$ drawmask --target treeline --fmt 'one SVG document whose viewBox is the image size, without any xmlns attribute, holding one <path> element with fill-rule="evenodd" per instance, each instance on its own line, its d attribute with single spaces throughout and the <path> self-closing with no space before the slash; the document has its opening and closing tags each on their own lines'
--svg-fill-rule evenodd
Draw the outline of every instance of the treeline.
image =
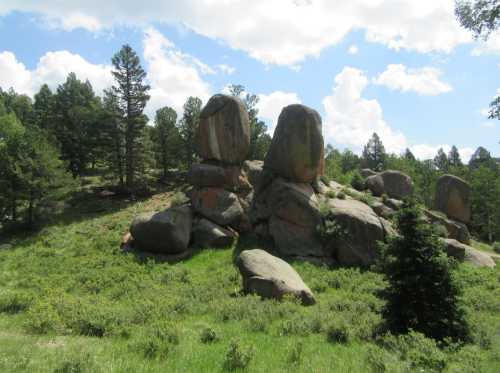
<svg viewBox="0 0 500 373">
<path fill-rule="evenodd" d="M 196 159 L 194 148 L 195 134 L 203 104 L 201 98 L 189 97 L 185 102 L 181 116 L 172 107 L 164 107 L 157 110 L 154 118 L 149 118 L 143 113 L 149 98 L 149 87 L 145 81 L 146 74 L 135 51 L 125 44 L 120 51 L 113 56 L 112 61 L 115 84 L 104 91 L 102 97 L 95 93 L 89 81 L 82 81 L 73 73 L 53 92 L 45 83 L 32 98 L 16 93 L 12 88 L 5 92 L 0 86 L 0 225 L 21 223 L 30 226 L 56 203 L 78 187 L 83 176 L 99 174 L 108 184 L 114 185 L 116 193 L 131 194 L 147 189 L 150 176 L 164 180 L 168 179 L 169 169 L 186 170 Z M 263 159 L 271 140 L 264 122 L 258 120 L 257 96 L 245 92 L 244 86 L 236 85 L 230 87 L 231 94 L 241 96 L 247 108 L 251 122 L 251 149 L 248 159 Z"/>
<path fill-rule="evenodd" d="M 414 182 L 416 198 L 428 208 L 433 208 L 435 188 L 437 179 L 444 174 L 451 174 L 462 178 L 470 183 L 472 190 L 472 233 L 478 238 L 492 242 L 500 239 L 500 159 L 493 158 L 488 150 L 482 147 L 477 148 L 467 165 L 462 161 L 457 148 L 453 145 L 448 155 L 440 148 L 433 160 L 418 160 L 408 148 L 402 155 L 388 154 L 376 132 L 365 146 L 360 157 L 349 150 L 341 152 L 329 145 L 326 148 L 326 172 L 327 176 L 344 184 L 350 184 L 357 189 L 362 184 L 363 179 L 359 171 L 364 168 L 369 168 L 376 171 L 382 171 L 388 169 L 399 170 L 409 175 Z"/>
</svg>

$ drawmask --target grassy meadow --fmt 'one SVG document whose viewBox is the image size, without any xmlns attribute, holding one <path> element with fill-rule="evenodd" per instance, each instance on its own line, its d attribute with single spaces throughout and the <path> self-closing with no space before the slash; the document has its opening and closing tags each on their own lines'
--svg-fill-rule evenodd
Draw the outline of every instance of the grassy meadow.
<svg viewBox="0 0 500 373">
<path fill-rule="evenodd" d="M 235 253 L 246 248 L 263 247 L 260 243 L 244 238 L 232 248 L 197 250 L 190 259 L 174 264 L 141 258 L 120 250 L 121 238 L 137 213 L 166 207 L 172 193 L 164 192 L 138 202 L 92 196 L 77 200 L 61 215 L 38 232 L 23 236 L 4 237 L 0 244 L 0 372 L 211 372 L 228 371 L 269 372 L 500 372 L 500 269 L 477 269 L 465 264 L 459 266 L 455 274 L 464 285 L 463 301 L 472 330 L 472 340 L 464 346 L 438 347 L 435 342 L 416 333 L 398 337 L 378 333 L 383 302 L 378 295 L 385 285 L 383 276 L 375 272 L 356 269 L 318 267 L 308 263 L 292 263 L 317 296 L 317 305 L 304 307 L 291 298 L 280 303 L 241 294 L 241 278 L 233 262 Z"/>
</svg>

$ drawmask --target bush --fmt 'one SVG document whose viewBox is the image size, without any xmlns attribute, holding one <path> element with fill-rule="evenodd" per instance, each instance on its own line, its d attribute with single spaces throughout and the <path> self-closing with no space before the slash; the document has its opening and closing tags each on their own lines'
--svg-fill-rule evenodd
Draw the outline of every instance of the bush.
<svg viewBox="0 0 500 373">
<path fill-rule="evenodd" d="M 0 313 L 15 314 L 23 312 L 29 308 L 32 302 L 32 297 L 27 294 L 18 292 L 4 292 L 0 294 Z"/>
<path fill-rule="evenodd" d="M 328 190 L 326 193 L 326 197 L 332 199 L 336 198 L 336 194 L 334 190 Z"/>
<path fill-rule="evenodd" d="M 391 237 L 386 245 L 381 245 L 383 262 L 382 267 L 388 280 L 389 285 L 384 294 L 387 303 L 383 311 L 389 329 L 396 334 L 406 333 L 410 330 L 418 331 L 429 337 L 441 340 L 449 338 L 453 340 L 463 340 L 468 337 L 468 329 L 463 308 L 459 304 L 459 297 L 462 290 L 458 283 L 452 276 L 452 264 L 445 254 L 443 245 L 434 231 L 433 227 L 423 222 L 420 210 L 414 201 L 405 202 L 397 217 L 397 225 L 402 236 Z"/>
<path fill-rule="evenodd" d="M 327 336 L 327 340 L 332 343 L 339 343 L 344 344 L 349 342 L 351 338 L 351 334 L 348 325 L 343 322 L 338 323 L 334 323 L 327 327 L 327 331 L 326 332 Z"/>
<path fill-rule="evenodd" d="M 255 353 L 254 348 L 252 347 L 241 346 L 240 342 L 234 339 L 230 344 L 225 356 L 223 364 L 224 369 L 228 371 L 232 371 L 238 369 L 245 369 L 249 364 Z"/>
<path fill-rule="evenodd" d="M 215 330 L 209 327 L 204 327 L 201 332 L 200 335 L 200 341 L 205 344 L 215 342 L 219 340 L 219 336 L 217 334 Z"/>
<path fill-rule="evenodd" d="M 61 359 L 61 361 L 58 366 L 54 369 L 54 373 L 92 373 L 100 371 L 92 359 L 89 353 L 82 353 L 74 351 L 65 354 Z"/>
<path fill-rule="evenodd" d="M 171 196 L 170 201 L 171 202 L 170 206 L 173 207 L 185 204 L 186 203 L 189 201 L 188 197 L 182 192 L 176 192 Z"/>
<path fill-rule="evenodd" d="M 341 191 L 337 193 L 337 198 L 343 200 L 346 198 L 346 193 L 343 191 Z"/>
<path fill-rule="evenodd" d="M 296 342 L 291 348 L 288 355 L 288 359 L 287 359 L 289 364 L 297 366 L 301 364 L 303 358 L 302 354 L 303 350 L 303 343 L 301 342 Z"/>
<path fill-rule="evenodd" d="M 495 252 L 496 253 L 500 254 L 500 241 L 498 241 L 493 244 L 493 249 Z"/>
<path fill-rule="evenodd" d="M 382 202 L 385 204 L 388 202 L 389 198 L 387 194 L 385 193 L 383 193 L 381 197 Z"/>
<path fill-rule="evenodd" d="M 365 181 L 358 170 L 355 170 L 352 175 L 351 182 L 351 186 L 355 189 L 359 191 L 361 191 L 365 189 Z"/>
</svg>

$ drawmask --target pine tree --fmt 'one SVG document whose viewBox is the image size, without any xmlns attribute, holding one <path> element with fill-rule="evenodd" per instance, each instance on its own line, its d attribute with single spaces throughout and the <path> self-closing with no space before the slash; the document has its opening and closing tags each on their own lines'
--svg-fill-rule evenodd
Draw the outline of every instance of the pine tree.
<svg viewBox="0 0 500 373">
<path fill-rule="evenodd" d="M 47 84 L 43 84 L 40 89 L 38 93 L 35 94 L 34 99 L 34 104 L 33 106 L 37 125 L 42 128 L 49 131 L 54 132 L 54 121 L 55 101 L 55 97 L 50 89 Z"/>
<path fill-rule="evenodd" d="M 495 167 L 494 161 L 492 161 L 492 159 L 491 155 L 489 151 L 483 147 L 479 146 L 476 150 L 471 157 L 470 161 L 469 162 L 469 168 L 473 170 L 474 169 L 478 168 L 483 165 L 486 166 L 491 167 Z"/>
<path fill-rule="evenodd" d="M 195 146 L 195 135 L 199 122 L 202 104 L 201 98 L 193 97 L 189 97 L 183 107 L 184 111 L 183 116 L 179 124 L 179 130 L 184 150 L 184 159 L 188 168 L 192 165 L 196 157 Z"/>
<path fill-rule="evenodd" d="M 122 119 L 125 125 L 125 183 L 128 190 L 133 191 L 136 186 L 136 174 L 143 168 L 141 164 L 144 147 L 144 129 L 147 122 L 147 117 L 142 113 L 150 97 L 147 92 L 151 88 L 143 82 L 146 76 L 145 72 L 141 66 L 139 58 L 134 50 L 129 45 L 125 45 L 112 57 L 112 63 L 114 67 L 112 73 L 117 84 L 112 89 L 117 98 L 123 117 Z"/>
<path fill-rule="evenodd" d="M 450 166 L 455 167 L 462 167 L 463 165 L 460 155 L 456 146 L 454 145 L 453 145 L 448 155 L 448 161 Z"/>
<path fill-rule="evenodd" d="M 448 172 L 449 164 L 449 162 L 446 154 L 443 150 L 442 148 L 439 148 L 438 152 L 435 158 L 434 159 L 434 164 L 438 170 L 442 171 L 443 172 Z"/>
<path fill-rule="evenodd" d="M 468 331 L 464 313 L 458 302 L 461 290 L 458 284 L 452 277 L 453 264 L 445 254 L 443 245 L 432 226 L 425 224 L 422 219 L 420 210 L 413 201 L 407 201 L 397 216 L 397 224 L 400 235 L 391 238 L 388 244 L 382 246 L 383 267 L 389 283 L 384 295 L 387 301 L 383 314 L 391 331 L 398 334 L 414 330 L 422 333 L 429 337 L 441 340 L 449 337 L 453 340 L 460 340 L 467 337 Z"/>
<path fill-rule="evenodd" d="M 409 161 L 412 162 L 416 161 L 416 159 L 414 155 L 409 148 L 406 148 L 404 155 L 404 158 Z"/>
<path fill-rule="evenodd" d="M 179 150 L 179 143 L 180 137 L 178 129 L 176 125 L 177 119 L 177 114 L 173 108 L 168 107 L 164 107 L 156 111 L 155 122 L 152 133 L 152 139 L 154 143 L 154 149 L 158 163 L 162 171 L 162 177 L 165 181 L 168 172 L 168 168 L 177 163 L 178 159 L 177 154 Z"/>
<path fill-rule="evenodd" d="M 385 169 L 386 165 L 386 154 L 385 149 L 379 137 L 376 133 L 373 133 L 372 137 L 365 146 L 362 153 L 363 158 L 364 166 L 373 170 L 377 171 L 381 171 Z"/>
<path fill-rule="evenodd" d="M 249 159 L 263 160 L 270 146 L 272 140 L 267 131 L 267 127 L 264 122 L 258 119 L 258 110 L 257 106 L 260 98 L 255 94 L 245 93 L 245 87 L 241 85 L 230 85 L 229 90 L 231 95 L 241 98 L 248 112 L 250 125 L 250 148 L 247 157 Z"/>
</svg>

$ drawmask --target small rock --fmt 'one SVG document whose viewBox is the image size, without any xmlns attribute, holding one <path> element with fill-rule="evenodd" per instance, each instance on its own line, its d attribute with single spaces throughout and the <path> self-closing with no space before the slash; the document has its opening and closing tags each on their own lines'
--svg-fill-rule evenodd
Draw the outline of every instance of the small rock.
<svg viewBox="0 0 500 373">
<path fill-rule="evenodd" d="M 204 218 L 202 218 L 193 224 L 193 229 L 192 234 L 194 245 L 204 248 L 218 248 L 231 246 L 237 237 L 237 233 L 229 229 L 224 228 Z"/>
<path fill-rule="evenodd" d="M 235 225 L 239 224 L 244 212 L 237 195 L 221 188 L 201 188 L 203 189 L 193 190 L 191 194 L 191 201 L 194 211 L 222 226 Z"/>
<path fill-rule="evenodd" d="M 491 256 L 472 247 L 464 244 L 454 239 L 441 239 L 445 244 L 446 251 L 448 255 L 457 259 L 457 260 L 470 263 L 478 267 L 487 267 L 492 268 L 496 266 L 496 265 Z"/>
<path fill-rule="evenodd" d="M 316 301 L 314 295 L 294 269 L 286 262 L 260 249 L 244 250 L 238 257 L 236 263 L 243 278 L 243 287 L 246 293 L 254 293 L 264 298 L 282 299 L 285 295 L 290 294 L 300 298 L 305 305 L 313 305 Z"/>
</svg>

